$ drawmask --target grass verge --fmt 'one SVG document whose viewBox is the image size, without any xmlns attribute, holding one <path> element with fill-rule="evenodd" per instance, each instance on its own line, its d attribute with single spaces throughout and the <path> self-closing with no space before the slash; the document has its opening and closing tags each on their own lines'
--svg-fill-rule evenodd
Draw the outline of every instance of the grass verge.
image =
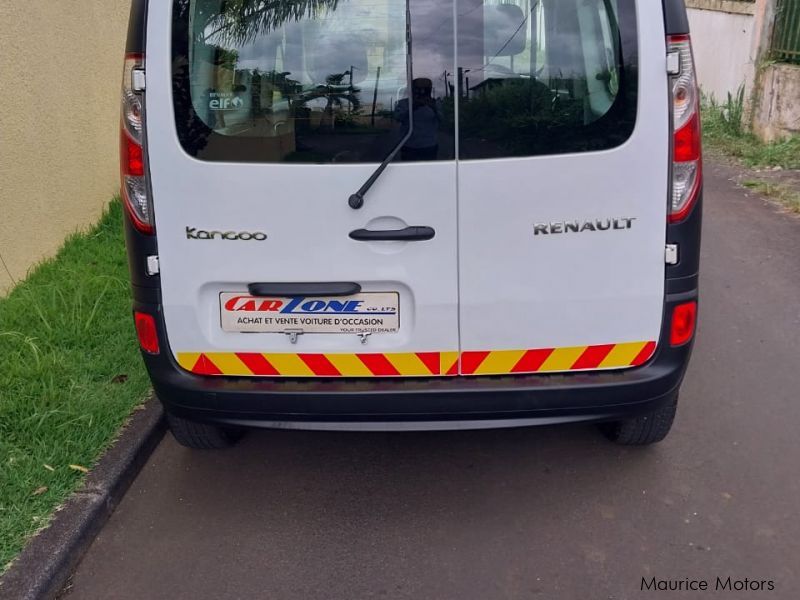
<svg viewBox="0 0 800 600">
<path fill-rule="evenodd" d="M 795 170 L 800 169 L 800 136 L 794 136 L 784 140 L 768 144 L 763 142 L 745 129 L 743 122 L 743 110 L 741 106 L 744 99 L 742 94 L 741 99 L 730 97 L 725 104 L 719 104 L 712 99 L 704 99 L 702 113 L 704 143 L 710 148 L 741 160 L 747 166 L 753 168 L 778 168 Z"/>
<path fill-rule="evenodd" d="M 792 188 L 786 185 L 760 179 L 749 179 L 741 182 L 744 187 L 754 190 L 761 195 L 776 201 L 787 207 L 791 212 L 800 213 L 800 193 Z"/>
<path fill-rule="evenodd" d="M 725 103 L 719 104 L 712 98 L 705 97 L 702 104 L 704 145 L 712 152 L 733 157 L 753 171 L 740 184 L 763 196 L 778 202 L 793 212 L 800 213 L 800 177 L 794 175 L 790 172 L 800 170 L 800 136 L 795 136 L 773 143 L 764 143 L 746 129 L 744 121 L 744 87 L 735 96 L 729 95 Z"/>
<path fill-rule="evenodd" d="M 131 319 L 129 285 L 122 229 L 122 207 L 114 200 L 98 224 L 87 233 L 70 236 L 56 257 L 40 265 L 5 298 L 0 298 L 0 572 L 4 572 L 29 537 L 46 524 L 54 511 L 82 481 L 86 468 L 90 468 L 113 439 L 134 408 L 144 400 L 150 385 L 139 354 Z"/>
</svg>

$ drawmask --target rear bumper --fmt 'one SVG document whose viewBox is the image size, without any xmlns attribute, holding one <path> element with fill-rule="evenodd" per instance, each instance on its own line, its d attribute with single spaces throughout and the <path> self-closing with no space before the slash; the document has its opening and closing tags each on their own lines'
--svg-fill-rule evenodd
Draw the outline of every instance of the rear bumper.
<svg viewBox="0 0 800 600">
<path fill-rule="evenodd" d="M 202 421 L 257 426 L 314 429 L 437 429 L 499 427 L 570 422 L 612 420 L 653 410 L 670 401 L 678 392 L 691 354 L 691 344 L 675 348 L 661 342 L 654 356 L 645 366 L 622 371 L 587 372 L 558 375 L 531 375 L 488 377 L 457 377 L 426 379 L 274 379 L 197 376 L 181 369 L 169 352 L 159 302 L 136 302 L 134 308 L 157 316 L 162 352 L 159 356 L 143 355 L 156 392 L 167 409 L 177 415 Z M 670 295 L 666 298 L 661 340 L 669 340 L 669 325 L 673 306 L 697 298 L 696 284 L 692 290 Z"/>
</svg>

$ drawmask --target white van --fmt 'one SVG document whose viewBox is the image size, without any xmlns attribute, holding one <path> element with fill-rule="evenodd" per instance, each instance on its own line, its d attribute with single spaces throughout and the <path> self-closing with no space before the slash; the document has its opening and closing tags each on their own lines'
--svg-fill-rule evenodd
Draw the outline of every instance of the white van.
<svg viewBox="0 0 800 600">
<path fill-rule="evenodd" d="M 191 0 L 133 1 L 123 85 L 121 167 L 136 327 L 147 367 L 178 442 L 201 449 L 232 444 L 242 427 L 375 430 L 465 429 L 596 421 L 611 439 L 624 444 L 648 444 L 664 439 L 673 422 L 679 389 L 691 352 L 697 310 L 702 182 L 698 96 L 684 0 Z"/>
</svg>

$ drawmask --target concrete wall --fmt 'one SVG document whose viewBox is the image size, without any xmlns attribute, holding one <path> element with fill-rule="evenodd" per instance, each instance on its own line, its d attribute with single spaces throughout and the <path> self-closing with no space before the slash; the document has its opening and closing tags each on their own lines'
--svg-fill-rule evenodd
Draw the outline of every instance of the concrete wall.
<svg viewBox="0 0 800 600">
<path fill-rule="evenodd" d="M 718 101 L 725 101 L 728 93 L 735 94 L 743 84 L 748 94 L 753 90 L 759 51 L 759 39 L 754 3 L 717 0 L 687 0 L 690 24 L 696 61 L 700 84 L 705 94 L 713 94 Z"/>
<path fill-rule="evenodd" d="M 800 66 L 785 64 L 774 64 L 765 68 L 761 74 L 760 79 L 761 92 L 753 112 L 753 127 L 756 134 L 766 141 L 774 141 L 792 135 L 800 135 Z"/>
<path fill-rule="evenodd" d="M 736 93 L 741 85 L 745 86 L 746 114 L 755 134 L 765 141 L 769 142 L 800 133 L 800 67 L 786 64 L 771 64 L 768 60 L 772 35 L 776 14 L 776 0 L 756 0 L 752 2 L 741 0 L 687 0 L 695 53 L 701 87 L 708 94 L 712 94 L 720 101 L 725 101 L 728 93 Z"/>
<path fill-rule="evenodd" d="M 0 0 L 0 88 L 3 92 L 0 110 L 0 281 L 0 296 L 9 289 L 13 279 L 22 279 L 33 264 L 53 254 L 69 233 L 84 227 L 97 219 L 103 207 L 118 190 L 118 149 L 119 93 L 129 0 Z"/>
</svg>

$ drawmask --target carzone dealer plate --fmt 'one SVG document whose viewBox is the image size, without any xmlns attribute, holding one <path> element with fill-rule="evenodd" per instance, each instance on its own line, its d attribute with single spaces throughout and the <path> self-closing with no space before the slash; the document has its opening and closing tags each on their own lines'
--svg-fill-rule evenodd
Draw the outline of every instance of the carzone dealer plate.
<svg viewBox="0 0 800 600">
<path fill-rule="evenodd" d="M 284 333 L 301 330 L 305 333 L 324 333 L 347 334 L 370 333 L 396 333 L 399 329 L 399 296 L 398 292 L 364 293 L 346 297 L 296 297 L 292 298 L 270 297 L 255 297 L 244 293 L 222 292 L 220 296 L 222 330 L 230 332 Z"/>
</svg>

